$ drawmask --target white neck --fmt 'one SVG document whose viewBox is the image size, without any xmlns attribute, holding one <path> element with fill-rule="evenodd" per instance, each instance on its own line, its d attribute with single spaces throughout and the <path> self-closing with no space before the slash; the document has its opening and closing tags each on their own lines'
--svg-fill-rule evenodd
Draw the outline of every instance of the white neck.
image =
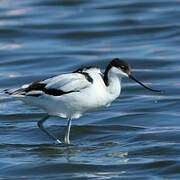
<svg viewBox="0 0 180 180">
<path fill-rule="evenodd" d="M 121 90 L 121 77 L 119 77 L 116 73 L 115 74 L 113 70 L 110 70 L 108 73 L 108 83 L 107 90 L 110 94 L 112 96 L 113 100 L 117 98 L 120 94 Z"/>
</svg>

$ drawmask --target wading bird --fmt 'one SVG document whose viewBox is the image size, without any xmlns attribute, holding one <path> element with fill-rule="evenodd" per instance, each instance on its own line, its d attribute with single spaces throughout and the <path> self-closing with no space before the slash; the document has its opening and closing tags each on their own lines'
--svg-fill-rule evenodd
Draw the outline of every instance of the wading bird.
<svg viewBox="0 0 180 180">
<path fill-rule="evenodd" d="M 138 83 L 145 88 L 149 90 L 157 92 L 161 92 L 161 91 L 152 89 L 148 87 L 138 80 L 132 75 L 130 66 L 125 61 L 115 58 L 108 64 L 103 75 L 98 67 L 86 67 L 78 69 L 71 73 L 63 74 L 59 75 L 43 80 L 34 82 L 30 84 L 24 85 L 20 88 L 15 90 L 5 90 L 7 94 L 8 94 L 30 105 L 38 107 L 46 111 L 47 115 L 42 119 L 38 121 L 38 125 L 41 130 L 45 132 L 48 136 L 56 141 L 56 142 L 61 143 L 61 141 L 53 134 L 43 127 L 43 123 L 47 120 L 49 116 L 56 116 L 68 119 L 68 121 L 65 133 L 64 143 L 70 144 L 69 136 L 70 137 L 71 120 L 79 118 L 85 113 L 95 111 L 101 107 L 105 107 L 110 105 L 120 94 L 121 90 L 121 82 L 122 78 L 126 77 L 131 79 Z"/>
</svg>

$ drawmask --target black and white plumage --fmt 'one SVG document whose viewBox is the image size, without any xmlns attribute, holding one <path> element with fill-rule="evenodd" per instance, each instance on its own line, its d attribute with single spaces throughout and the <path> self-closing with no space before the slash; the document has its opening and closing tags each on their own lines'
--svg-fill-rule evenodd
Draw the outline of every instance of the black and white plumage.
<svg viewBox="0 0 180 180">
<path fill-rule="evenodd" d="M 139 83 L 139 84 L 148 89 L 154 91 L 160 91 L 149 88 L 140 82 L 132 76 L 130 66 L 124 61 L 117 58 L 111 61 L 108 65 L 103 75 L 98 67 L 89 67 L 81 68 L 71 73 L 64 74 L 52 77 L 44 80 L 31 83 L 32 84 L 24 85 L 19 89 L 15 90 L 6 90 L 6 93 L 30 105 L 38 107 L 45 110 L 49 115 L 38 122 L 38 126 L 49 136 L 54 139 L 59 143 L 61 143 L 61 141 L 43 127 L 43 123 L 50 115 L 57 116 L 68 119 L 68 124 L 64 140 L 66 144 L 70 144 L 69 136 L 70 134 L 71 120 L 74 119 L 80 118 L 84 113 L 96 110 L 101 107 L 109 106 L 120 94 L 121 90 L 121 79 L 124 77 L 128 77 Z"/>
</svg>

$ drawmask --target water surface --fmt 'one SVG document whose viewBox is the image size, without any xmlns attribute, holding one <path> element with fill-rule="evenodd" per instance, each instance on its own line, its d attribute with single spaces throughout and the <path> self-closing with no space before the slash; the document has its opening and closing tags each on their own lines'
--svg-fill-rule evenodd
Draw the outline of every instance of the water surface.
<svg viewBox="0 0 180 180">
<path fill-rule="evenodd" d="M 28 0 L 24 1 L 2 0 L 0 4 L 0 90 L 16 87 L 20 85 L 61 73 L 73 71 L 81 65 L 99 64 L 101 68 L 105 68 L 106 64 L 113 58 L 118 57 L 127 60 L 131 65 L 134 74 L 148 85 L 154 88 L 165 90 L 165 94 L 158 94 L 149 92 L 128 79 L 123 80 L 123 87 L 121 96 L 109 107 L 83 117 L 73 122 L 71 136 L 72 146 L 56 145 L 37 128 L 36 122 L 46 114 L 37 108 L 31 107 L 0 93 L 0 179 L 46 179 L 117 179 L 121 178 L 128 179 L 163 179 L 180 178 L 180 126 L 179 100 L 180 82 L 179 78 L 180 70 L 179 52 L 180 38 L 180 1 L 176 0 L 167 1 L 163 0 L 142 1 L 138 0 L 115 1 L 56 0 Z M 58 138 L 63 139 L 66 121 L 56 117 L 51 117 L 46 125 Z"/>
</svg>

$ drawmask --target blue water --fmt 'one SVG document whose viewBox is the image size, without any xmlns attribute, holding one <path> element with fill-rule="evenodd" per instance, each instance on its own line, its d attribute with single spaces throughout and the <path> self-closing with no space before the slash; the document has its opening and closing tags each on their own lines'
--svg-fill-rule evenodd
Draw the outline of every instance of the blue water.
<svg viewBox="0 0 180 180">
<path fill-rule="evenodd" d="M 89 1 L 81 0 L 28 0 L 24 1 L 2 0 L 0 4 L 0 113 L 0 179 L 7 179 L 129 179 L 180 179 L 180 114 L 179 109 L 180 93 L 180 63 L 179 59 L 180 53 L 179 49 L 180 45 L 180 0 L 154 0 L 150 1 L 142 0 L 115 0 L 111 1 L 105 0 L 93 0 Z M 110 60 L 116 57 L 124 59 L 131 64 L 133 73 L 141 80 L 153 88 L 165 90 L 165 94 L 159 94 L 147 91 L 134 82 L 128 79 L 123 79 L 123 87 L 121 96 L 109 107 L 85 116 L 78 120 L 73 121 L 71 136 L 72 146 L 56 145 L 42 132 L 37 127 L 37 121 L 44 116 L 45 112 L 4 95 L 3 89 L 18 87 L 25 83 L 27 83 L 65 72 L 73 71 L 82 65 L 98 64 L 103 69 Z M 57 117 L 51 117 L 45 125 L 59 138 L 63 139 L 66 121 Z"/>
</svg>

